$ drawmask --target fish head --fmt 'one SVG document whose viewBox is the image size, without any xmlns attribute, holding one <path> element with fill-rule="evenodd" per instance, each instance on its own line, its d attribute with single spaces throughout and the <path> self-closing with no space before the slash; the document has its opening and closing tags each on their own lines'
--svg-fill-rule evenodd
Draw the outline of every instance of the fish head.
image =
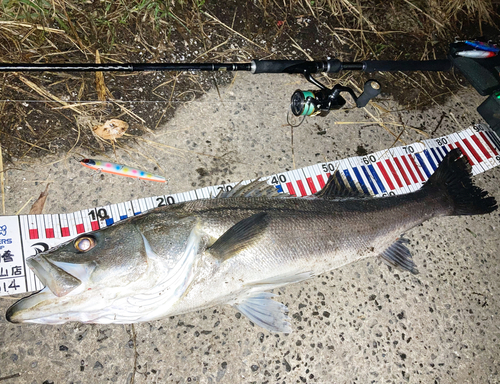
<svg viewBox="0 0 500 384">
<path fill-rule="evenodd" d="M 92 322 L 101 316 L 106 307 L 114 300 L 126 294 L 127 290 L 134 289 L 134 285 L 148 269 L 147 241 L 133 222 L 128 221 L 104 229 L 80 235 L 76 238 L 59 246 L 33 256 L 27 259 L 27 264 L 38 278 L 46 286 L 42 290 L 17 302 L 7 310 L 6 319 L 13 323 L 27 322 L 51 324 L 73 321 Z"/>
</svg>

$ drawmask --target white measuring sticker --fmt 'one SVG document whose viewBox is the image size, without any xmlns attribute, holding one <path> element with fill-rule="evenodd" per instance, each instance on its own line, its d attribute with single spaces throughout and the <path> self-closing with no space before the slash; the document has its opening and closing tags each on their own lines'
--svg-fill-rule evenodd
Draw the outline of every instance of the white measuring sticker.
<svg viewBox="0 0 500 384">
<path fill-rule="evenodd" d="M 474 175 L 484 172 L 500 164 L 500 140 L 496 133 L 484 125 L 476 125 L 460 132 L 362 156 L 318 164 L 295 170 L 275 174 L 266 178 L 269 184 L 275 185 L 278 191 L 298 196 L 306 196 L 318 192 L 326 183 L 330 175 L 338 170 L 338 182 L 366 194 L 381 196 L 409 193 L 418 190 L 431 175 L 448 152 L 454 148 L 460 148 L 469 161 Z M 145 212 L 153 208 L 198 199 L 215 197 L 219 192 L 231 189 L 236 183 L 198 189 L 183 193 L 136 199 L 122 203 L 88 209 L 68 214 L 4 216 L 0 218 L 0 295 L 16 294 L 40 290 L 44 286 L 26 266 L 26 258 L 72 239 L 81 234 L 109 226 L 119 221 Z"/>
</svg>

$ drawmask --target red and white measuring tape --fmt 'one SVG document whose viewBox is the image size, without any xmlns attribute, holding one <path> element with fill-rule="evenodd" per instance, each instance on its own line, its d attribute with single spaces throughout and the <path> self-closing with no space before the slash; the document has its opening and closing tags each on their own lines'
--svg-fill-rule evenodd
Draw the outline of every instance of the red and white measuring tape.
<svg viewBox="0 0 500 384">
<path fill-rule="evenodd" d="M 338 169 L 339 182 L 347 184 L 363 193 L 379 196 L 409 193 L 419 189 L 435 170 L 448 151 L 453 148 L 460 148 L 471 164 L 473 175 L 478 174 L 500 165 L 500 139 L 491 129 L 482 125 L 477 125 L 463 131 L 438 138 L 376 152 L 368 155 L 319 164 L 270 176 L 266 179 L 279 190 L 297 196 L 306 196 L 317 192 L 325 185 L 331 173 Z M 221 189 L 232 188 L 236 183 L 203 188 L 183 193 L 138 199 L 121 203 L 74 212 L 70 214 L 2 216 L 0 220 L 0 295 L 37 291 L 44 286 L 26 266 L 25 258 L 67 241 L 80 234 L 109 226 L 116 222 L 144 212 L 156 207 L 197 199 L 209 198 L 217 195 Z"/>
</svg>

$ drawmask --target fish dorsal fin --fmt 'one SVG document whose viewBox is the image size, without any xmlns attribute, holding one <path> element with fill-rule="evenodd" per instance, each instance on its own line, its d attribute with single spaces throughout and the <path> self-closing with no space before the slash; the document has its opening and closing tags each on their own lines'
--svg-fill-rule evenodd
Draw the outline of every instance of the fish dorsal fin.
<svg viewBox="0 0 500 384">
<path fill-rule="evenodd" d="M 340 173 L 337 169 L 333 174 L 331 174 L 326 184 L 321 190 L 313 195 L 318 198 L 328 199 L 332 199 L 338 197 L 363 197 L 367 196 L 358 191 L 362 188 L 357 189 L 353 189 L 353 187 L 342 178 Z"/>
<path fill-rule="evenodd" d="M 288 309 L 284 304 L 277 302 L 271 299 L 277 295 L 267 292 L 259 292 L 243 298 L 232 305 L 235 307 L 252 322 L 257 325 L 272 332 L 276 332 L 291 333 L 292 329 L 287 315 Z"/>
<path fill-rule="evenodd" d="M 224 261 L 251 245 L 261 236 L 267 227 L 268 223 L 266 212 L 260 212 L 240 221 L 234 225 L 219 238 L 216 241 L 208 250 L 212 255 L 221 261 Z"/>
<path fill-rule="evenodd" d="M 418 271 L 412 259 L 412 256 L 409 250 L 405 245 L 409 243 L 409 240 L 404 238 L 399 238 L 396 242 L 392 244 L 383 252 L 380 255 L 381 260 L 389 266 L 394 267 L 411 272 L 413 274 L 418 274 Z"/>
<path fill-rule="evenodd" d="M 230 190 L 222 191 L 215 198 L 245 197 L 290 197 L 290 195 L 285 193 L 279 193 L 275 186 L 268 184 L 266 180 L 261 180 L 257 179 L 245 185 L 240 182 Z"/>
</svg>

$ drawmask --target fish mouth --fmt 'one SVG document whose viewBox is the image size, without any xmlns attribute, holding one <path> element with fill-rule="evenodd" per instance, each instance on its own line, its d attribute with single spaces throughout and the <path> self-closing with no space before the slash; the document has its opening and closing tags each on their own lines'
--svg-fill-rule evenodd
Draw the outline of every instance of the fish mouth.
<svg viewBox="0 0 500 384">
<path fill-rule="evenodd" d="M 35 322 L 35 319 L 39 318 L 44 316 L 37 313 L 39 312 L 33 309 L 39 304 L 49 299 L 57 297 L 47 288 L 45 288 L 38 292 L 20 300 L 7 309 L 6 314 L 6 320 L 12 323 Z"/>
<path fill-rule="evenodd" d="M 40 322 L 36 320 L 44 318 L 51 313 L 47 312 L 46 304 L 50 307 L 53 302 L 60 298 L 68 295 L 72 296 L 77 294 L 84 289 L 90 275 L 94 269 L 96 265 L 70 263 L 55 261 L 51 259 L 44 252 L 26 259 L 26 263 L 38 278 L 45 286 L 42 290 L 18 301 L 9 308 L 6 313 L 6 320 L 13 323 L 32 322 Z M 49 323 L 55 323 L 59 321 L 42 321 Z"/>
<path fill-rule="evenodd" d="M 30 268 L 44 285 L 49 288 L 52 293 L 58 297 L 61 297 L 66 295 L 82 284 L 81 280 L 63 268 L 61 264 L 70 264 L 66 263 L 55 262 L 51 260 L 43 254 L 39 254 L 27 259 L 27 263 Z"/>
</svg>

